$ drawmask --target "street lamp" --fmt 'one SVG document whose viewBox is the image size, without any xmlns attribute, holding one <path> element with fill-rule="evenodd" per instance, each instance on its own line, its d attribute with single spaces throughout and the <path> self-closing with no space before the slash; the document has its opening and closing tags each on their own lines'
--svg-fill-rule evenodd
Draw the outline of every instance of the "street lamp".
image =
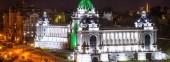
<svg viewBox="0 0 170 62">
<path fill-rule="evenodd" d="M 9 52 L 10 56 L 12 53 L 13 52 Z"/>
<path fill-rule="evenodd" d="M 0 49 L 2 49 L 2 46 L 0 46 Z"/>
<path fill-rule="evenodd" d="M 1 34 L 0 34 L 0 38 L 1 40 L 3 35 Z"/>
<path fill-rule="evenodd" d="M 25 37 L 26 33 L 24 31 L 24 45 L 26 42 Z"/>
</svg>

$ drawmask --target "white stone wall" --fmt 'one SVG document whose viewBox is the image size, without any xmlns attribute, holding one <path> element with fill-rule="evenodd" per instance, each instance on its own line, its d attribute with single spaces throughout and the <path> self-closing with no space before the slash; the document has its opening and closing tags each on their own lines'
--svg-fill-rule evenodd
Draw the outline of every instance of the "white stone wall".
<svg viewBox="0 0 170 62">
<path fill-rule="evenodd" d="M 79 54 L 77 57 L 77 61 L 80 62 L 91 62 L 92 58 L 91 60 L 91 54 Z"/>
<path fill-rule="evenodd" d="M 104 61 L 109 61 L 108 56 L 108 54 L 106 52 L 105 54 L 101 54 L 100 59 L 100 61 L 106 62 Z"/>
<path fill-rule="evenodd" d="M 67 47 L 68 43 L 68 30 L 67 26 L 49 26 L 51 25 L 47 26 L 41 26 L 41 25 L 37 27 L 37 35 L 35 43 L 35 47 L 50 48 L 51 49 L 55 48 L 59 49 L 63 49 Z"/>
</svg>

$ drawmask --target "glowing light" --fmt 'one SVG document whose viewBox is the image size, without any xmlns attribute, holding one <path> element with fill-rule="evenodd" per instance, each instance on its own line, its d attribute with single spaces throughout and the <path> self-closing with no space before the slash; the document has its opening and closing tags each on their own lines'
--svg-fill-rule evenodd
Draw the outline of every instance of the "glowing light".
<svg viewBox="0 0 170 62">
<path fill-rule="evenodd" d="M 58 18 L 61 19 L 61 16 L 59 14 Z"/>
<path fill-rule="evenodd" d="M 54 20 L 54 23 L 60 23 L 65 22 L 66 18 L 65 20 L 65 15 L 63 14 L 59 14 L 58 16 L 57 14 Z"/>
<path fill-rule="evenodd" d="M 166 19 L 167 18 L 163 15 L 162 14 L 162 19 Z"/>
<path fill-rule="evenodd" d="M 78 7 L 83 9 L 90 10 L 93 8 L 93 5 L 90 0 L 81 0 L 78 6 Z"/>
<path fill-rule="evenodd" d="M 146 12 L 149 12 L 149 6 L 147 2 L 146 7 Z"/>
<path fill-rule="evenodd" d="M 0 48 L 1 49 L 2 49 L 1 45 Z"/>
<path fill-rule="evenodd" d="M 10 56 L 12 53 L 13 52 L 9 52 Z"/>
<path fill-rule="evenodd" d="M 71 35 L 71 49 L 72 49 L 76 48 L 77 44 L 77 37 L 76 36 L 78 28 L 78 24 L 76 23 L 74 23 L 73 31 Z"/>
<path fill-rule="evenodd" d="M 5 58 L 7 58 L 7 55 L 4 55 Z"/>
<path fill-rule="evenodd" d="M 31 42 L 30 46 L 34 46 L 33 42 L 32 44 Z"/>
<path fill-rule="evenodd" d="M 0 34 L 0 38 L 2 35 L 3 34 Z"/>
<path fill-rule="evenodd" d="M 71 49 L 77 48 L 76 47 L 76 43 L 77 39 L 76 34 L 72 33 L 74 34 L 71 34 Z"/>
</svg>

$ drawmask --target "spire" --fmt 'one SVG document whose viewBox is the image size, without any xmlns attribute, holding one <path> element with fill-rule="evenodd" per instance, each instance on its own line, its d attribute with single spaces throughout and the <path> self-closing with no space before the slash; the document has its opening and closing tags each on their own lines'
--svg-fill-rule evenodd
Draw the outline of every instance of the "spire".
<svg viewBox="0 0 170 62">
<path fill-rule="evenodd" d="M 149 7 L 150 9 L 149 4 L 149 0 L 146 0 L 146 4 L 145 11 L 148 12 L 149 12 Z"/>
<path fill-rule="evenodd" d="M 146 12 L 149 12 L 149 5 L 150 4 L 146 3 Z"/>
<path fill-rule="evenodd" d="M 78 6 L 78 8 L 85 9 L 86 10 L 90 10 L 94 8 L 93 5 L 90 0 L 81 0 Z"/>
</svg>

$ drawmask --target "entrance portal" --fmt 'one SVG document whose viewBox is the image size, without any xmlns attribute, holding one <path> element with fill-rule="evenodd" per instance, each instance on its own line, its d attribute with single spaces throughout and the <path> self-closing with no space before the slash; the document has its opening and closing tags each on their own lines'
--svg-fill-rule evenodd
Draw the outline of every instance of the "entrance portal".
<svg viewBox="0 0 170 62">
<path fill-rule="evenodd" d="M 99 62 L 97 57 L 94 57 L 92 60 L 92 62 Z"/>
<path fill-rule="evenodd" d="M 151 53 L 146 53 L 146 58 L 147 60 L 151 60 Z"/>
</svg>

